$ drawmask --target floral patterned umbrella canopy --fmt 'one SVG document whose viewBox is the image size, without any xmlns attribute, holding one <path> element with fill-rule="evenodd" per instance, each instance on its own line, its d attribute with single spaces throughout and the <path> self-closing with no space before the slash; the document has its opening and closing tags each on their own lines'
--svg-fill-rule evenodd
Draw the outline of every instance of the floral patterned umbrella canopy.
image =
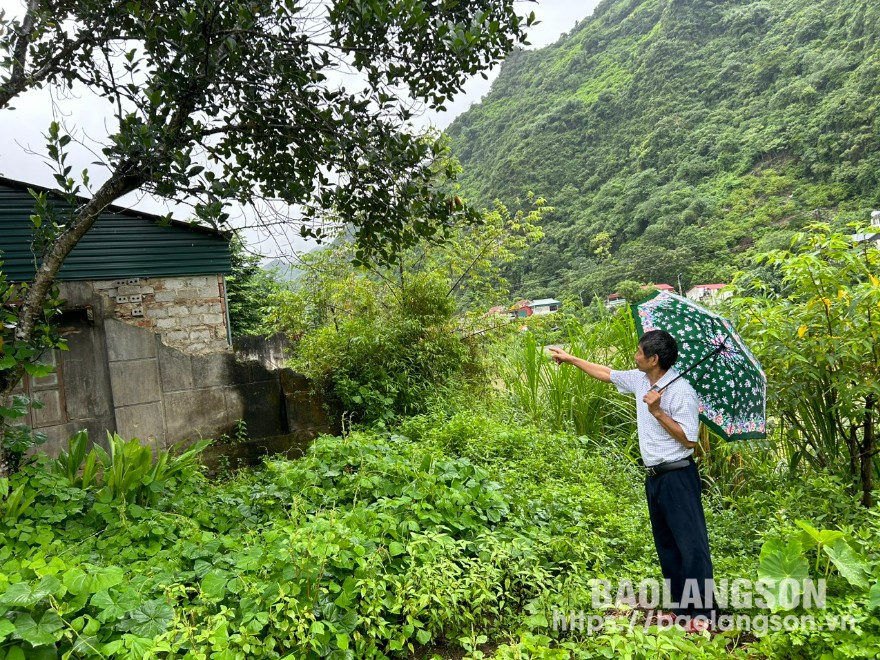
<svg viewBox="0 0 880 660">
<path fill-rule="evenodd" d="M 766 437 L 766 376 L 759 363 L 735 331 L 729 321 L 687 299 L 665 291 L 658 291 L 656 295 L 632 307 L 639 336 L 651 330 L 665 330 L 675 338 L 679 347 L 679 356 L 674 368 L 691 383 L 699 396 L 701 419 L 718 435 L 728 440 L 758 439 Z"/>
</svg>

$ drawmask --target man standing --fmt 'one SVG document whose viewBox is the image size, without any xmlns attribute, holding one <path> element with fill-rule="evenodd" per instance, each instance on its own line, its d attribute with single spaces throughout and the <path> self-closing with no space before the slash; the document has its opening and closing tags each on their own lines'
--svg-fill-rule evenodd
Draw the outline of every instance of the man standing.
<svg viewBox="0 0 880 660">
<path fill-rule="evenodd" d="M 697 632 L 706 629 L 713 614 L 713 573 L 701 495 L 701 481 L 692 454 L 697 442 L 699 425 L 699 402 L 695 391 L 672 367 L 679 355 L 675 339 L 666 331 L 657 330 L 644 333 L 634 357 L 637 370 L 619 371 L 575 357 L 558 348 L 549 349 L 557 364 L 565 363 L 573 365 L 600 381 L 613 383 L 620 392 L 635 394 L 640 452 L 646 469 L 645 489 L 654 540 L 664 579 L 668 582 L 674 615 L 658 614 L 658 622 L 669 623 L 677 617 L 685 617 L 687 630 Z"/>
</svg>

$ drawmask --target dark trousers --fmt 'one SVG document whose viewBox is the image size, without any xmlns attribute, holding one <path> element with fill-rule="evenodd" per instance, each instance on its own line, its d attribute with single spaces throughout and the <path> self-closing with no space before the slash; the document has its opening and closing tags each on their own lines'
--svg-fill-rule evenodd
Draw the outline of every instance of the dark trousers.
<svg viewBox="0 0 880 660">
<path fill-rule="evenodd" d="M 691 461 L 688 467 L 647 477 L 645 486 L 649 513 L 655 545 L 664 578 L 668 582 L 670 599 L 681 606 L 672 608 L 676 615 L 703 616 L 712 617 L 714 613 L 713 571 L 701 495 L 701 481 L 696 464 Z M 692 601 L 698 592 L 699 604 L 682 602 L 683 598 Z"/>
</svg>

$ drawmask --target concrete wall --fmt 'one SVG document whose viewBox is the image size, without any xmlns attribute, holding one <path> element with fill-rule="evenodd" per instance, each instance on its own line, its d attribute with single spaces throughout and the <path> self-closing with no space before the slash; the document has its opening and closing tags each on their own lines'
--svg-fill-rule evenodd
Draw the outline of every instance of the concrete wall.
<svg viewBox="0 0 880 660">
<path fill-rule="evenodd" d="M 31 411 L 29 422 L 50 439 L 43 451 L 56 456 L 76 430 L 88 429 L 91 440 L 104 444 L 107 431 L 165 448 L 179 441 L 234 435 L 238 420 L 244 420 L 254 445 L 246 450 L 251 454 L 287 447 L 299 448 L 321 433 L 339 432 L 323 401 L 311 395 L 306 379 L 286 369 L 271 369 L 255 360 L 241 360 L 230 350 L 205 354 L 192 354 L 165 343 L 162 334 L 101 313 L 102 300 L 94 301 L 95 290 L 85 282 L 68 289 L 68 305 L 81 305 L 64 313 L 59 326 L 71 349 L 45 358 L 58 362 L 56 371 L 44 379 L 29 379 L 18 388 L 44 403 L 43 409 Z M 278 347 L 261 350 L 254 345 L 253 352 L 271 354 Z"/>
<path fill-rule="evenodd" d="M 48 436 L 49 441 L 46 447 L 53 456 L 65 445 L 67 438 L 82 429 L 88 430 L 90 438 L 106 446 L 105 433 L 116 429 L 116 421 L 110 382 L 109 365 L 106 358 L 106 347 L 103 323 L 94 323 L 88 310 L 82 309 L 63 313 L 58 323 L 58 329 L 68 343 L 69 351 L 46 352 L 39 358 L 39 362 L 55 365 L 55 371 L 44 378 L 25 377 L 12 394 L 25 394 L 42 405 L 31 409 L 25 423 Z"/>
<path fill-rule="evenodd" d="M 216 438 L 225 433 L 232 433 L 238 419 L 244 419 L 252 437 L 276 436 L 288 432 L 287 415 L 280 371 L 267 369 L 256 361 L 240 361 L 230 352 L 201 355 L 191 355 L 166 345 L 157 334 L 114 320 L 107 320 L 105 324 L 111 385 L 118 433 L 124 437 L 138 437 L 164 446 L 185 439 Z"/>
<path fill-rule="evenodd" d="M 268 337 L 258 336 L 247 336 L 234 338 L 233 345 L 235 354 L 242 360 L 254 360 L 269 368 L 283 368 L 287 361 L 287 352 L 290 345 L 284 333 L 277 333 Z"/>
</svg>

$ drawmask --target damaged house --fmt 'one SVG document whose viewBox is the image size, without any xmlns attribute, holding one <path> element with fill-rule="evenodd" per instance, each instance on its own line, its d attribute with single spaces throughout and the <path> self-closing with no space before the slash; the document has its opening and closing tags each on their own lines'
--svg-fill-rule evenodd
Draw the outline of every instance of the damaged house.
<svg viewBox="0 0 880 660">
<path fill-rule="evenodd" d="M 279 438 L 306 440 L 331 429 L 321 403 L 310 398 L 306 381 L 288 370 L 269 368 L 257 360 L 237 360 L 232 348 L 225 284 L 231 265 L 228 236 L 214 230 L 119 207 L 109 207 L 70 254 L 57 277 L 64 310 L 57 324 L 70 349 L 43 356 L 42 362 L 54 363 L 55 371 L 44 378 L 26 378 L 18 388 L 43 405 L 30 411 L 29 424 L 49 437 L 45 450 L 54 455 L 79 429 L 87 429 L 93 441 L 102 441 L 107 431 L 164 447 L 179 441 L 232 434 L 239 420 L 245 420 L 250 438 L 267 440 L 266 450 L 285 449 Z M 35 200 L 29 190 L 45 193 L 50 203 L 61 209 L 67 202 L 56 192 L 0 177 L 0 261 L 9 281 L 30 281 L 36 269 L 32 216 Z"/>
</svg>

